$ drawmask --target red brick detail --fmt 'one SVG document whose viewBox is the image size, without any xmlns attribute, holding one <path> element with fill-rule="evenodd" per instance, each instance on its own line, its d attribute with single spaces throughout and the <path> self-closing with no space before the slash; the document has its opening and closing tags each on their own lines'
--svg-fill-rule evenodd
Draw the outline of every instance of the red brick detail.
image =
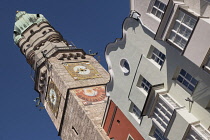
<svg viewBox="0 0 210 140">
<path fill-rule="evenodd" d="M 133 138 L 135 140 L 144 140 L 144 139 L 141 135 L 132 124 L 126 117 L 119 108 L 117 108 L 113 123 L 112 124 L 110 132 L 108 136 L 111 138 L 114 138 L 114 140 L 127 140 L 128 135 L 130 134 Z M 111 101 L 107 116 L 104 127 L 104 129 L 107 133 L 111 120 L 113 112 L 114 114 L 114 109 L 116 105 Z"/>
<path fill-rule="evenodd" d="M 108 132 L 109 134 L 108 130 L 109 132 L 109 128 L 111 124 L 110 125 L 112 118 L 113 114 L 114 116 L 114 112 L 116 105 L 115 106 L 114 102 L 110 101 L 110 103 L 106 118 L 105 122 L 103 127 L 107 134 Z"/>
</svg>

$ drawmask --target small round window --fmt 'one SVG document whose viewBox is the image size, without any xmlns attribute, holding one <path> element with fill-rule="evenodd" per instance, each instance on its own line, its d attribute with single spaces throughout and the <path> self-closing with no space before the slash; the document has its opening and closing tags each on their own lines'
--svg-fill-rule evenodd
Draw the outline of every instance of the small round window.
<svg viewBox="0 0 210 140">
<path fill-rule="evenodd" d="M 120 65 L 122 70 L 125 74 L 129 74 L 130 71 L 130 67 L 128 61 L 126 59 L 122 59 L 120 62 Z"/>
</svg>

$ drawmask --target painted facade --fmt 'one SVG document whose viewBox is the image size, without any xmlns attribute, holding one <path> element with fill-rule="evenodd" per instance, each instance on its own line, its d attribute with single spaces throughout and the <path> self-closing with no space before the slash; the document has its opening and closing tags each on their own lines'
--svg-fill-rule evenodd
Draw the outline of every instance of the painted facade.
<svg viewBox="0 0 210 140">
<path fill-rule="evenodd" d="M 111 79 L 107 87 L 107 91 L 110 95 L 110 99 L 122 112 L 142 136 L 146 140 L 160 139 L 179 140 L 184 139 L 195 140 L 193 139 L 206 140 L 210 139 L 210 85 L 209 41 L 208 37 L 210 34 L 210 24 L 209 20 L 210 14 L 210 10 L 209 1 L 205 0 L 130 0 L 131 14 L 124 20 L 122 28 L 122 38 L 118 39 L 114 42 L 107 45 L 105 54 Z M 109 110 L 106 114 L 107 118 L 113 110 Z M 108 125 L 104 122 L 104 129 Z"/>
</svg>

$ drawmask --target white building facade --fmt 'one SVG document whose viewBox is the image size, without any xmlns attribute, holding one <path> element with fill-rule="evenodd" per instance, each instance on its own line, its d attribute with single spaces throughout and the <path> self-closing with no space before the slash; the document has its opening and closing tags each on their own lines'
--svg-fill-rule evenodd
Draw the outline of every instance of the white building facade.
<svg viewBox="0 0 210 140">
<path fill-rule="evenodd" d="M 122 38 L 118 39 L 114 42 L 107 45 L 105 54 L 111 79 L 107 87 L 107 91 L 110 95 L 110 102 L 114 102 L 144 139 L 171 140 L 210 140 L 210 64 L 209 60 L 210 56 L 210 1 L 205 0 L 131 0 L 130 5 L 131 11 L 130 16 L 125 19 L 122 28 Z M 112 131 L 112 125 L 110 122 L 109 131 Z M 129 136 L 127 139 L 131 140 L 136 138 Z M 107 106 L 107 114 L 111 111 Z M 108 114 L 103 124 L 106 125 L 106 121 Z"/>
</svg>

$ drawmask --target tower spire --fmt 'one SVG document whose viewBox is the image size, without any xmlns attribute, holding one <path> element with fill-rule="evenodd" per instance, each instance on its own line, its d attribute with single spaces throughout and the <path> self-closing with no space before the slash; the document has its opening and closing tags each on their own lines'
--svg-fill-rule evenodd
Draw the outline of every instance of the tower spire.
<svg viewBox="0 0 210 140">
<path fill-rule="evenodd" d="M 27 62 L 31 65 L 34 70 L 43 63 L 44 63 L 47 57 L 49 57 L 61 48 L 64 49 L 69 49 L 69 47 L 65 40 L 63 38 L 61 34 L 53 28 L 45 17 L 41 14 L 31 14 L 27 13 L 24 11 L 18 11 L 17 10 L 15 19 L 14 34 L 13 34 L 15 45 L 16 43 L 19 47 L 21 51 L 25 56 L 27 60 Z"/>
<path fill-rule="evenodd" d="M 43 15 L 39 14 L 31 14 L 27 13 L 24 11 L 16 11 L 15 23 L 14 30 L 14 41 L 17 45 L 18 43 L 23 36 L 23 34 L 28 28 L 34 24 L 40 24 L 42 22 L 48 22 L 46 18 Z"/>
</svg>

